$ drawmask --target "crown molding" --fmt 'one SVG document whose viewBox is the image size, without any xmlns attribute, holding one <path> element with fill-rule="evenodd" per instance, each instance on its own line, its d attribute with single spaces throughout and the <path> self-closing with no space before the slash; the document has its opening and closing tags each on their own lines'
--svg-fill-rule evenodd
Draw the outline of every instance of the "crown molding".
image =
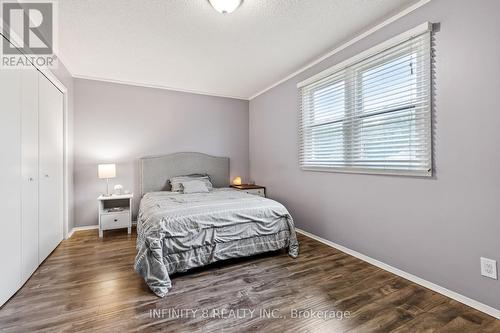
<svg viewBox="0 0 500 333">
<path fill-rule="evenodd" d="M 251 100 L 294 77 L 316 65 L 328 58 L 334 55 L 356 43 L 378 31 L 392 23 L 416 10 L 433 0 L 419 0 L 419 1 L 394 15 L 386 19 L 380 23 L 365 31 L 318 58 L 273 84 L 249 97 L 248 99 Z"/>
<path fill-rule="evenodd" d="M 125 85 L 141 87 L 148 88 L 160 89 L 173 91 L 187 93 L 217 97 L 235 99 L 248 101 L 249 99 L 246 97 L 226 95 L 209 92 L 193 90 L 186 89 L 182 89 L 166 86 L 154 84 L 143 83 L 128 81 L 110 79 L 92 76 L 81 75 L 77 74 L 72 74 L 73 78 L 104 82 Z"/>
</svg>

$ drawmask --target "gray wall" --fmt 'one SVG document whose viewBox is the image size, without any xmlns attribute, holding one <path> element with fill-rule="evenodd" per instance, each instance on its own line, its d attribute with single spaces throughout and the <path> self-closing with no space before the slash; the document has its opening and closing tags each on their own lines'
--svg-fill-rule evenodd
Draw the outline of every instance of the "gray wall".
<svg viewBox="0 0 500 333">
<path fill-rule="evenodd" d="M 105 191 L 105 180 L 97 179 L 97 164 L 108 162 L 117 164 L 117 178 L 111 180 L 111 187 L 116 184 L 122 184 L 124 188 L 138 193 L 138 158 L 145 156 L 187 151 L 201 152 L 213 155 L 230 157 L 231 177 L 239 175 L 248 179 L 248 151 L 248 101 L 208 96 L 86 80 L 75 79 L 75 113 L 74 117 L 75 155 L 74 169 L 75 217 L 75 226 L 97 225 L 97 196 Z M 135 212 L 140 198 L 135 198 Z"/>
<path fill-rule="evenodd" d="M 260 96 L 250 101 L 250 176 L 260 184 L 267 186 L 269 195 L 282 202 L 290 209 L 298 227 L 496 308 L 500 309 L 500 281 L 480 277 L 479 256 L 500 260 L 500 227 L 499 216 L 500 184 L 500 132 L 498 128 L 500 113 L 497 97 L 500 91 L 500 19 L 500 0 L 469 1 L 461 0 L 435 0 L 425 6 Z M 299 170 L 297 144 L 298 113 L 297 82 L 425 21 L 441 23 L 440 31 L 435 34 L 436 52 L 435 141 L 435 177 L 430 179 L 352 174 L 306 172 Z"/>
</svg>

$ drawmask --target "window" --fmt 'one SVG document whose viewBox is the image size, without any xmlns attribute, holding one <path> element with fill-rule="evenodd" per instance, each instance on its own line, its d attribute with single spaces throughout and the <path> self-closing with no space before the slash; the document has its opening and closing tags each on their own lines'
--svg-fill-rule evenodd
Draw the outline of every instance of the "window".
<svg viewBox="0 0 500 333">
<path fill-rule="evenodd" d="M 299 84 L 300 98 L 299 160 L 301 168 L 308 170 L 403 174 L 422 176 L 432 175 L 431 130 L 431 66 L 430 23 L 426 29 L 417 35 L 413 32 L 409 32 L 388 42 L 389 46 L 381 45 Z"/>
</svg>

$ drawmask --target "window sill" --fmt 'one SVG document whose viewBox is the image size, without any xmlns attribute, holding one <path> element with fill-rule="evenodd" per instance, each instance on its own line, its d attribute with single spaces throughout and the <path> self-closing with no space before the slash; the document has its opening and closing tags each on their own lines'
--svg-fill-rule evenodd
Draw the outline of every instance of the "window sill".
<svg viewBox="0 0 500 333">
<path fill-rule="evenodd" d="M 387 169 L 371 169 L 361 168 L 339 167 L 299 167 L 303 171 L 323 172 L 338 173 L 361 174 L 374 175 L 397 176 L 415 177 L 422 178 L 429 178 L 433 176 L 432 170 L 428 171 L 403 170 Z"/>
</svg>

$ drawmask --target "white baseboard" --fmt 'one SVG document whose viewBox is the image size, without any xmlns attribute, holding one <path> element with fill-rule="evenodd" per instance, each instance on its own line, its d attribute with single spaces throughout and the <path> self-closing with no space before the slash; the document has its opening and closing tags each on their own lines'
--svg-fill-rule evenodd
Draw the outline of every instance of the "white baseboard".
<svg viewBox="0 0 500 333">
<path fill-rule="evenodd" d="M 74 232 L 78 231 L 87 230 L 97 229 L 100 227 L 97 225 L 92 225 L 90 226 L 76 227 L 72 228 L 72 229 L 68 234 L 66 238 L 67 239 L 69 239 L 74 233 Z M 132 221 L 132 226 L 134 226 L 136 225 L 136 221 Z"/>
<path fill-rule="evenodd" d="M 69 239 L 75 233 L 73 232 L 85 230 L 97 229 L 100 227 L 97 225 L 90 225 L 92 226 L 88 226 L 76 227 L 72 228 L 70 232 L 68 234 L 66 238 L 67 239 Z"/>
<path fill-rule="evenodd" d="M 296 228 L 297 232 L 309 237 L 334 248 L 378 267 L 422 286 L 448 297 L 494 317 L 500 320 L 500 310 L 494 308 L 470 298 L 450 290 L 414 275 L 406 272 L 370 257 L 358 252 L 315 235 L 303 230 Z"/>
</svg>

